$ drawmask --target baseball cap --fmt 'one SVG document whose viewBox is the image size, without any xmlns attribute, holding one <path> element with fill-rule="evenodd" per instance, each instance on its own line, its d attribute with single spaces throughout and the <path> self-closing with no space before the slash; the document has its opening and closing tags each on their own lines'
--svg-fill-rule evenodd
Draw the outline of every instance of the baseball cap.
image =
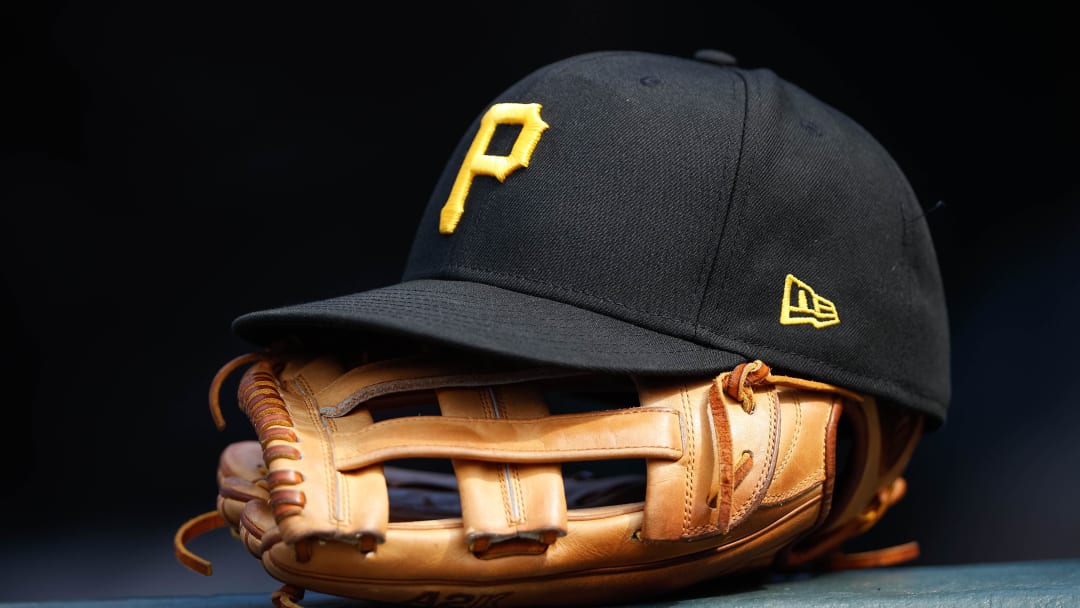
<svg viewBox="0 0 1080 608">
<path fill-rule="evenodd" d="M 741 68 L 722 52 L 703 51 L 690 58 L 616 49 L 572 56 L 536 69 L 498 95 L 473 121 L 449 158 L 418 224 L 402 280 L 394 285 L 243 314 L 231 326 L 239 336 L 259 345 L 306 332 L 355 332 L 402 336 L 536 362 L 606 372 L 666 375 L 710 375 L 759 358 L 778 372 L 820 380 L 867 393 L 928 414 L 932 422 L 943 423 L 950 398 L 949 340 L 946 305 L 935 250 L 922 208 L 897 163 L 872 135 L 849 117 L 766 68 Z"/>
</svg>

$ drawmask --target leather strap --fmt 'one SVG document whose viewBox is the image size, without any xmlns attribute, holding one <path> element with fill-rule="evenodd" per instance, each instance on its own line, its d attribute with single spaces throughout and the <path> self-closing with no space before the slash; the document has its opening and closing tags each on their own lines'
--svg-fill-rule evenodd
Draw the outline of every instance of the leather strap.
<svg viewBox="0 0 1080 608">
<path fill-rule="evenodd" d="M 334 457 L 338 470 L 345 471 L 395 459 L 412 458 L 460 458 L 491 462 L 526 463 L 551 463 L 628 458 L 644 458 L 676 460 L 682 457 L 681 419 L 678 411 L 665 408 L 635 408 L 600 412 L 557 415 L 538 419 L 516 420 L 434 416 L 418 416 L 390 419 L 360 428 L 339 425 L 335 435 Z"/>
<path fill-rule="evenodd" d="M 525 382 L 541 379 L 570 377 L 585 374 L 581 371 L 547 367 L 516 367 L 505 363 L 467 360 L 457 361 L 435 360 L 422 356 L 416 356 L 379 361 L 358 366 L 340 375 L 325 387 L 319 390 L 320 414 L 329 418 L 342 417 L 358 406 L 377 398 L 407 392 L 432 390 L 438 388 L 493 386 Z"/>
<path fill-rule="evenodd" d="M 220 512 L 216 510 L 201 514 L 190 519 L 179 528 L 174 537 L 174 549 L 177 559 L 191 570 L 206 576 L 212 575 L 212 566 L 209 561 L 196 555 L 187 549 L 186 545 L 195 538 L 211 530 L 225 526 L 226 522 Z"/>
<path fill-rule="evenodd" d="M 495 543 L 504 551 L 511 545 L 504 544 L 513 539 L 532 542 L 519 542 L 513 548 L 519 552 L 538 553 L 567 532 L 567 509 L 561 467 L 558 463 L 521 464 L 480 462 L 466 459 L 454 459 L 453 464 L 459 484 L 462 519 L 468 544 L 473 551 L 481 555 L 487 554 Z M 442 415 L 481 417 L 492 419 L 517 419 L 542 418 L 550 415 L 542 394 L 534 385 L 516 385 L 470 389 L 444 389 L 437 392 Z"/>
</svg>

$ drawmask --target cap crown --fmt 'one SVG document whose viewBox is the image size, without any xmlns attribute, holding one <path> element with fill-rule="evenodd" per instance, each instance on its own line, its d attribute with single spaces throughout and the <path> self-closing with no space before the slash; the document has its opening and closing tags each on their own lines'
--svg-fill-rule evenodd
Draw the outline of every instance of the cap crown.
<svg viewBox="0 0 1080 608">
<path fill-rule="evenodd" d="M 492 101 L 505 112 L 502 121 L 478 115 L 451 156 L 419 224 L 404 279 L 454 279 L 480 282 L 577 306 L 660 332 L 767 362 L 776 369 L 813 377 L 887 397 L 942 418 L 949 398 L 948 331 L 944 296 L 933 245 L 921 208 L 896 163 L 872 136 L 848 117 L 771 72 L 639 52 L 602 52 L 577 56 L 540 68 Z M 461 207 L 452 227 L 446 221 L 448 202 L 457 197 Z M 512 116 L 534 111 L 542 122 Z"/>
</svg>

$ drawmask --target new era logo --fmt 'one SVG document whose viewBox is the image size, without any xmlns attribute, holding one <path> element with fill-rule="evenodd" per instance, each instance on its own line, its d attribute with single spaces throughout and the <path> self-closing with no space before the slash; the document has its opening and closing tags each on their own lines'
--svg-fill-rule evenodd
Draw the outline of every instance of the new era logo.
<svg viewBox="0 0 1080 608">
<path fill-rule="evenodd" d="M 821 328 L 840 323 L 835 305 L 829 300 L 817 295 L 810 286 L 792 275 L 788 274 L 785 281 L 780 319 L 780 323 L 786 325 L 809 324 L 816 328 Z"/>
</svg>

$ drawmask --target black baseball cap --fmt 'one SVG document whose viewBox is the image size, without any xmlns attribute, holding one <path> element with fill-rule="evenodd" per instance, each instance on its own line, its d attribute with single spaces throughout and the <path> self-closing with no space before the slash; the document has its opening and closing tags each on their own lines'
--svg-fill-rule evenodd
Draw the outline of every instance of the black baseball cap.
<svg viewBox="0 0 1080 608">
<path fill-rule="evenodd" d="M 419 223 L 402 281 L 391 286 L 245 314 L 234 321 L 233 330 L 256 345 L 311 331 L 387 333 L 543 363 L 591 370 L 643 374 L 712 374 L 760 358 L 778 372 L 820 380 L 878 396 L 944 421 L 950 395 L 949 340 L 946 305 L 935 251 L 922 207 L 895 161 L 872 135 L 849 117 L 767 69 L 738 67 L 725 53 L 705 51 L 688 58 L 635 51 L 603 51 L 574 56 L 541 67 L 508 88 L 479 113 L 450 157 Z"/>
</svg>

